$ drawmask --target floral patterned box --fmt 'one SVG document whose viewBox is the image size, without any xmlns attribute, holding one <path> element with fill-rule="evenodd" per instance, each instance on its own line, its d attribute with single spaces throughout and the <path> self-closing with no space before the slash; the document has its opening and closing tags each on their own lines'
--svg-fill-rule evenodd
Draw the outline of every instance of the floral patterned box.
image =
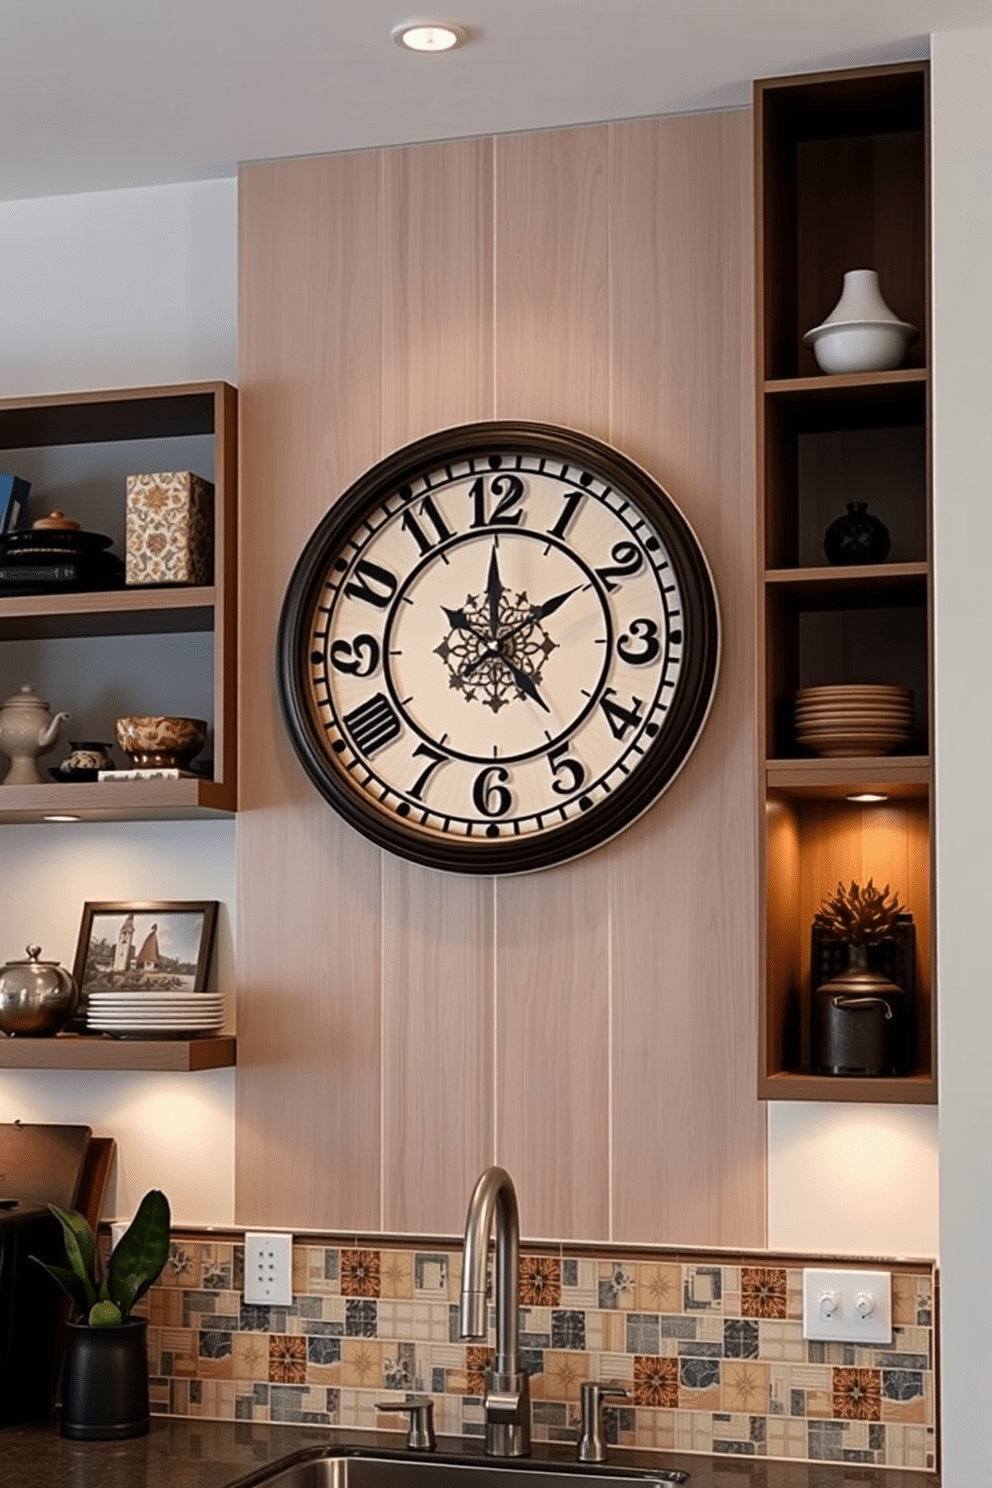
<svg viewBox="0 0 992 1488">
<path fill-rule="evenodd" d="M 126 534 L 126 584 L 132 585 L 183 584 L 209 584 L 213 575 L 213 507 L 214 487 L 208 480 L 188 471 L 128 475 L 127 480 Z"/>
</svg>

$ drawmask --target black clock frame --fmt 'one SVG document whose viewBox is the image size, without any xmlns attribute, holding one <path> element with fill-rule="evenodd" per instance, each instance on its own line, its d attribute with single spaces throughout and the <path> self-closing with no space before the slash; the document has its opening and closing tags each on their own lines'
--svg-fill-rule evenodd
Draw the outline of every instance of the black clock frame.
<svg viewBox="0 0 992 1488">
<path fill-rule="evenodd" d="M 642 468 L 615 448 L 581 432 L 537 422 L 492 420 L 443 429 L 396 450 L 360 476 L 329 509 L 308 540 L 294 568 L 283 601 L 277 639 L 278 689 L 283 718 L 291 742 L 309 780 L 346 821 L 377 845 L 407 860 L 439 870 L 484 876 L 530 873 L 574 859 L 605 843 L 634 822 L 658 799 L 682 768 L 698 739 L 711 705 L 719 665 L 720 631 L 717 598 L 708 562 L 690 526 L 668 493 Z M 544 832 L 494 839 L 444 838 L 381 812 L 360 789 L 351 787 L 331 762 L 307 702 L 311 617 L 327 572 L 363 516 L 423 471 L 448 462 L 519 454 L 544 455 L 592 471 L 628 496 L 658 532 L 668 551 L 681 590 L 685 622 L 682 673 L 664 728 L 649 746 L 640 765 L 618 788 L 580 817 Z"/>
</svg>

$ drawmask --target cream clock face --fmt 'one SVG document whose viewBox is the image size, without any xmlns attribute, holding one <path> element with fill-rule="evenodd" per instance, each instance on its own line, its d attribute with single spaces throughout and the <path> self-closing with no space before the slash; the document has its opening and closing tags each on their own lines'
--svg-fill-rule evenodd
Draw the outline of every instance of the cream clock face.
<svg viewBox="0 0 992 1488">
<path fill-rule="evenodd" d="M 355 827 L 393 852 L 438 868 L 487 874 L 532 871 L 587 852 L 638 817 L 673 778 L 691 749 L 706 716 L 715 680 L 718 650 L 717 610 L 709 570 L 691 530 L 666 493 L 616 450 L 580 434 L 542 425 L 490 423 L 447 430 L 410 446 L 377 465 L 332 507 L 303 552 L 287 591 L 280 630 L 280 684 L 288 733 L 310 778 Z"/>
</svg>

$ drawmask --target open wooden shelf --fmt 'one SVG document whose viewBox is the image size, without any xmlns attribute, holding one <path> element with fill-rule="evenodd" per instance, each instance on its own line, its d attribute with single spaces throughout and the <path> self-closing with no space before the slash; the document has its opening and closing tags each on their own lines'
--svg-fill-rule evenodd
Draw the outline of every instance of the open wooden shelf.
<svg viewBox="0 0 992 1488">
<path fill-rule="evenodd" d="M 86 636 L 212 630 L 216 591 L 212 585 L 182 588 L 149 587 L 82 593 L 54 593 L 0 597 L 0 632 L 7 639 L 54 639 Z"/>
<path fill-rule="evenodd" d="M 232 1034 L 184 1039 L 117 1039 L 106 1035 L 60 1034 L 49 1038 L 0 1037 L 0 1068 L 27 1069 L 126 1071 L 195 1071 L 231 1067 L 236 1064 L 236 1039 Z"/>
<path fill-rule="evenodd" d="M 870 1078 L 824 1076 L 802 1071 L 786 1071 L 769 1075 L 763 1084 L 762 1099 L 872 1103 L 933 1104 L 935 1099 L 933 1082 L 929 1074 Z"/>
<path fill-rule="evenodd" d="M 770 590 L 800 610 L 855 609 L 926 604 L 930 565 L 925 562 L 897 563 L 854 566 L 785 568 L 765 571 L 765 582 Z"/>
<path fill-rule="evenodd" d="M 853 792 L 880 792 L 892 798 L 926 797 L 932 784 L 932 768 L 929 756 L 907 756 L 775 759 L 766 761 L 766 780 L 768 787 L 798 798 L 845 799 Z"/>
<path fill-rule="evenodd" d="M 36 785 L 0 785 L 0 824 L 42 823 L 54 817 L 74 817 L 88 821 L 128 820 L 132 821 L 187 820 L 211 815 L 230 816 L 234 812 L 227 792 L 215 780 L 184 778 L 185 779 L 62 783 L 54 780 Z"/>
</svg>

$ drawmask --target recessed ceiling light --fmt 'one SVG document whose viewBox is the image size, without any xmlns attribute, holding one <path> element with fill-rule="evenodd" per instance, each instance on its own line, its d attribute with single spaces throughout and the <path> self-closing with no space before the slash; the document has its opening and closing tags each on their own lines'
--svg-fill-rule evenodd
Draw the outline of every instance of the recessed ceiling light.
<svg viewBox="0 0 992 1488">
<path fill-rule="evenodd" d="M 400 24 L 392 30 L 391 35 L 398 44 L 410 50 L 423 53 L 434 53 L 452 50 L 466 41 L 468 33 L 464 27 L 450 22 L 417 22 Z"/>
<path fill-rule="evenodd" d="M 860 792 L 846 795 L 847 800 L 854 803 L 876 803 L 885 801 L 889 799 L 888 795 L 884 793 L 874 792 Z"/>
</svg>

